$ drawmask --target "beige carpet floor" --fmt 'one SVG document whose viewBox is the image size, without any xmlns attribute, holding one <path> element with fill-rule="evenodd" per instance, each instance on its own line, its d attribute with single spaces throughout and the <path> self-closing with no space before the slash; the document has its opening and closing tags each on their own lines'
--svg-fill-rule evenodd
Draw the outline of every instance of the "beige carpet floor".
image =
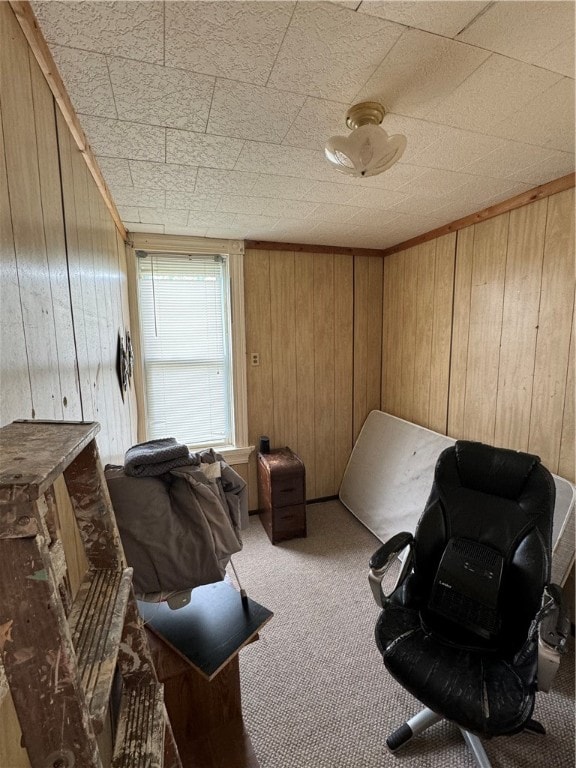
<svg viewBox="0 0 576 768">
<path fill-rule="evenodd" d="M 367 583 L 367 562 L 380 543 L 337 501 L 308 505 L 308 537 L 272 546 L 257 517 L 251 517 L 249 528 L 244 533 L 244 550 L 233 558 L 240 577 L 250 597 L 272 609 L 275 615 L 262 631 L 259 640 L 241 650 L 240 661 L 243 708 L 246 724 L 262 768 L 423 768 L 472 768 L 475 764 L 455 726 L 442 722 L 418 737 L 394 756 L 386 750 L 385 737 L 420 708 L 417 702 L 388 675 L 374 642 L 373 631 L 378 612 Z M 574 768 L 574 645 L 572 641 L 551 694 L 538 694 L 535 716 L 548 729 L 545 738 L 522 734 L 484 742 L 494 768 Z"/>
</svg>

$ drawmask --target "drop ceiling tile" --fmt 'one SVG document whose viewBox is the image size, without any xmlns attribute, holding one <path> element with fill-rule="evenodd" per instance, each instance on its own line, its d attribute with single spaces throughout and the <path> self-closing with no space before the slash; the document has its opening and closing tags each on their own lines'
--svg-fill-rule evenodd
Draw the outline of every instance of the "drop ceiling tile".
<svg viewBox="0 0 576 768">
<path fill-rule="evenodd" d="M 484 1 L 478 2 L 473 1 L 463 2 L 458 2 L 439 0 L 430 1 L 420 0 L 409 2 L 397 2 L 386 0 L 368 0 L 360 4 L 359 12 L 390 20 L 404 25 L 452 38 L 468 25 L 489 3 Z"/>
<path fill-rule="evenodd" d="M 511 115 L 533 100 L 541 96 L 560 79 L 559 75 L 534 66 L 513 60 L 494 53 L 463 83 L 450 95 L 428 112 L 427 117 L 431 120 L 479 132 L 490 132 L 494 124 Z"/>
<path fill-rule="evenodd" d="M 346 205 L 350 204 L 357 191 L 356 187 L 348 185 L 344 183 L 333 183 L 329 182 L 315 181 L 311 185 L 302 199 L 312 202 L 339 204 Z"/>
<path fill-rule="evenodd" d="M 227 2 L 221 0 L 217 2 L 166 2 L 166 61 L 169 65 L 201 73 L 265 85 L 292 15 L 295 2 Z"/>
<path fill-rule="evenodd" d="M 475 180 L 472 176 L 451 171 L 431 169 L 421 175 L 413 185 L 407 185 L 401 191 L 405 191 L 409 189 L 423 196 L 434 196 L 439 197 L 450 193 Z"/>
<path fill-rule="evenodd" d="M 197 183 L 195 192 L 199 195 L 207 195 L 222 194 L 226 193 L 232 195 L 249 195 L 254 188 L 260 175 L 257 173 L 201 168 L 198 171 Z"/>
<path fill-rule="evenodd" d="M 361 207 L 381 209 L 387 209 L 392 207 L 400 200 L 406 198 L 406 193 L 400 193 L 394 190 L 367 188 L 357 188 L 355 194 L 352 198 L 352 204 Z"/>
<path fill-rule="evenodd" d="M 138 2 L 134 0 L 127 2 L 63 2 L 51 0 L 47 2 L 32 2 L 32 7 L 47 41 L 72 46 L 79 49 L 115 55 L 121 53 L 126 56 L 148 62 L 164 63 L 163 37 L 157 31 L 163 28 L 163 4 L 156 2 Z"/>
<path fill-rule="evenodd" d="M 99 116 L 117 118 L 117 113 L 109 74 L 105 56 L 97 53 L 91 53 L 51 44 L 50 49 L 76 112 Z"/>
<path fill-rule="evenodd" d="M 358 207 L 351 206 L 330 204 L 325 203 L 319 205 L 312 210 L 309 209 L 309 215 L 305 218 L 309 221 L 332 226 L 336 225 L 340 225 L 344 226 L 346 222 L 350 221 L 358 212 Z"/>
<path fill-rule="evenodd" d="M 307 98 L 301 109 L 281 143 L 287 145 L 323 151 L 328 138 L 334 135 L 348 134 L 349 130 L 346 126 L 345 120 L 348 104 L 316 98 Z"/>
<path fill-rule="evenodd" d="M 503 139 L 474 132 L 454 128 L 442 125 L 439 138 L 424 149 L 410 156 L 410 161 L 417 165 L 432 168 L 456 171 L 467 167 L 473 162 L 477 162 L 479 167 L 481 166 L 482 158 L 507 144 Z"/>
<path fill-rule="evenodd" d="M 376 213 L 373 208 L 357 208 L 356 211 L 350 221 L 355 227 L 362 228 L 362 231 L 373 234 L 381 230 L 382 227 L 389 224 L 393 221 L 398 218 L 399 214 L 397 211 L 381 210 Z"/>
<path fill-rule="evenodd" d="M 188 236 L 205 237 L 209 236 L 208 234 L 207 227 L 202 225 L 198 226 L 190 226 L 182 227 L 170 226 L 166 234 Z M 214 234 L 213 237 L 218 237 L 218 235 Z"/>
<path fill-rule="evenodd" d="M 137 123 L 84 115 L 79 115 L 81 122 L 93 151 L 98 155 L 110 157 L 147 160 L 163 162 L 165 158 L 165 129 L 159 126 L 150 126 Z"/>
<path fill-rule="evenodd" d="M 261 174 L 257 184 L 254 190 L 254 194 L 262 197 L 292 200 L 301 200 L 312 199 L 308 196 L 315 182 L 308 179 L 293 177 L 265 174 Z"/>
<path fill-rule="evenodd" d="M 544 160 L 529 167 L 525 168 L 520 172 L 512 174 L 509 178 L 529 184 L 531 186 L 535 186 L 546 183 L 571 173 L 575 173 L 576 167 L 574 153 L 555 152 L 554 155 L 548 157 Z"/>
<path fill-rule="evenodd" d="M 137 189 L 132 186 L 114 185 L 112 189 L 112 195 L 115 203 L 120 206 L 141 207 L 164 207 L 165 203 L 165 192 L 162 190 Z"/>
<path fill-rule="evenodd" d="M 445 126 L 440 125 L 420 119 L 400 115 L 390 112 L 385 115 L 382 125 L 382 128 L 391 136 L 397 134 L 404 135 L 407 139 L 407 146 L 402 157 L 402 163 L 413 163 L 412 158 L 427 147 L 438 141 L 445 133 Z"/>
<path fill-rule="evenodd" d="M 235 219 L 235 226 L 241 227 L 247 230 L 253 230 L 256 228 L 264 229 L 265 228 L 269 230 L 273 228 L 280 220 L 278 217 L 262 215 L 262 216 L 242 214 L 238 214 Z"/>
<path fill-rule="evenodd" d="M 323 152 L 261 142 L 246 141 L 236 165 L 236 170 L 257 171 L 266 174 L 290 176 L 315 180 L 333 181 L 335 172 L 329 165 L 324 156 Z"/>
<path fill-rule="evenodd" d="M 332 4 L 336 5 L 353 10 L 357 10 L 360 5 L 362 0 L 329 0 L 331 5 Z"/>
<path fill-rule="evenodd" d="M 156 163 L 143 161 L 130 161 L 130 169 L 133 181 L 135 187 L 144 188 L 194 192 L 195 188 L 198 169 L 194 167 L 175 164 Z"/>
<path fill-rule="evenodd" d="M 277 88 L 323 98 L 333 98 L 336 92 L 342 101 L 351 101 L 397 40 L 404 28 L 398 25 L 378 19 L 371 18 L 326 4 L 305 2 L 298 3 L 274 65 L 268 84 Z"/>
<path fill-rule="evenodd" d="M 119 118 L 176 128 L 203 132 L 206 126 L 214 85 L 214 78 L 177 69 L 123 59 L 116 57 L 108 57 L 108 63 L 114 96 Z"/>
<path fill-rule="evenodd" d="M 235 221 L 235 214 L 220 212 L 190 211 L 188 222 L 188 227 L 227 227 L 233 225 Z"/>
<path fill-rule="evenodd" d="M 490 56 L 489 52 L 429 33 L 414 29 L 408 29 L 357 95 L 356 101 L 369 100 L 379 101 L 391 112 L 415 117 L 424 116 L 438 103 L 457 89 Z"/>
<path fill-rule="evenodd" d="M 574 152 L 575 122 L 574 123 L 575 106 L 574 80 L 564 77 L 547 91 L 526 105 L 524 109 L 515 111 L 512 115 L 499 123 L 492 129 L 495 134 L 514 140 L 568 152 Z"/>
<path fill-rule="evenodd" d="M 122 220 L 125 224 L 129 222 L 137 223 L 140 222 L 140 218 L 139 211 L 138 207 L 132 206 L 124 206 L 118 205 L 117 208 L 119 214 Z"/>
<path fill-rule="evenodd" d="M 128 160 L 96 156 L 97 163 L 101 171 L 108 186 L 112 188 L 128 186 L 132 185 L 132 179 Z"/>
<path fill-rule="evenodd" d="M 131 232 L 136 232 L 148 234 L 165 234 L 165 229 L 164 225 L 155 224 L 151 224 L 131 223 L 129 230 Z"/>
<path fill-rule="evenodd" d="M 140 216 L 140 221 L 144 223 L 170 225 L 183 226 L 187 224 L 189 212 L 188 210 L 183 210 L 163 208 L 143 208 L 139 210 Z"/>
<path fill-rule="evenodd" d="M 243 145 L 243 141 L 238 139 L 179 130 L 169 128 L 166 132 L 166 162 L 225 169 L 233 169 Z"/>
<path fill-rule="evenodd" d="M 221 197 L 219 194 L 209 195 L 201 195 L 192 193 L 169 190 L 165 191 L 165 207 L 180 209 L 185 208 L 198 211 L 205 210 L 209 211 L 216 209 Z"/>
<path fill-rule="evenodd" d="M 521 183 L 510 179 L 506 180 L 497 180 L 486 178 L 477 178 L 476 182 L 461 188 L 456 192 L 439 199 L 440 206 L 434 214 L 445 216 L 448 223 L 464 216 L 484 209 L 497 202 L 508 199 L 531 188 L 530 184 Z"/>
<path fill-rule="evenodd" d="M 231 80 L 217 79 L 214 92 L 207 131 L 210 133 L 260 141 L 281 142 L 297 115 L 305 100 L 304 96 L 250 84 L 241 83 Z"/>
<path fill-rule="evenodd" d="M 573 35 L 572 38 L 550 50 L 550 52 L 542 56 L 540 61 L 540 65 L 547 69 L 561 73 L 569 77 L 573 77 L 575 69 L 575 40 Z"/>
<path fill-rule="evenodd" d="M 458 39 L 471 44 L 500 53 L 508 57 L 546 68 L 546 64 L 554 63 L 554 52 L 560 44 L 563 52 L 556 64 L 560 73 L 573 76 L 574 68 L 574 2 L 538 2 L 533 0 L 529 2 L 495 2 L 467 28 L 458 35 Z M 572 44 L 571 57 L 569 53 L 568 43 Z"/>
<path fill-rule="evenodd" d="M 442 198 L 435 195 L 426 195 L 420 194 L 416 188 L 412 194 L 397 201 L 392 207 L 393 211 L 399 214 L 422 215 L 429 215 L 433 214 L 440 209 L 445 206 Z"/>
<path fill-rule="evenodd" d="M 221 200 L 218 207 L 218 211 L 258 215 L 266 215 L 274 217 L 286 216 L 293 218 L 303 218 L 307 216 L 314 207 L 307 202 L 292 200 L 282 200 L 271 198 L 260 197 L 230 196 L 224 195 Z"/>
<path fill-rule="evenodd" d="M 462 168 L 464 172 L 495 178 L 502 178 L 513 177 L 519 180 L 529 181 L 529 169 L 533 166 L 538 165 L 548 160 L 551 166 L 555 163 L 555 156 L 570 157 L 565 153 L 560 153 L 554 150 L 516 142 L 501 140 L 501 146 L 496 150 Z"/>
</svg>

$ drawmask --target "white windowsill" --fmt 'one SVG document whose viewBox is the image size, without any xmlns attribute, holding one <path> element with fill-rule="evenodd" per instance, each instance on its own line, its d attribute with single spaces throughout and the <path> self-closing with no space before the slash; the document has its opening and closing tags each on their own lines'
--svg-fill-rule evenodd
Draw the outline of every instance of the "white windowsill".
<svg viewBox="0 0 576 768">
<path fill-rule="evenodd" d="M 229 465 L 247 464 L 251 454 L 254 450 L 254 446 L 241 447 L 233 446 L 214 446 L 213 448 L 216 453 L 220 454 Z M 188 446 L 191 452 L 198 452 L 202 450 L 206 450 L 206 446 L 202 447 Z"/>
</svg>

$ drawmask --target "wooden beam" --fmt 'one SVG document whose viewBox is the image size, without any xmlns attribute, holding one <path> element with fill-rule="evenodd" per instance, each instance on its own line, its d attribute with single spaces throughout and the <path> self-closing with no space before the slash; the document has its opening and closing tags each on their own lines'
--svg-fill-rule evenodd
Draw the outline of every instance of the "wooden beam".
<svg viewBox="0 0 576 768">
<path fill-rule="evenodd" d="M 554 194 L 564 191 L 575 186 L 576 173 L 570 173 L 565 176 L 539 186 L 506 200 L 428 232 L 393 246 L 380 252 L 380 256 L 387 256 L 470 226 L 531 203 Z"/>
<path fill-rule="evenodd" d="M 246 240 L 244 243 L 245 249 L 260 250 L 274 250 L 313 253 L 323 253 L 340 254 L 356 256 L 375 256 L 381 258 L 384 254 L 384 250 L 374 249 L 369 249 L 357 247 L 345 247 L 326 245 L 293 243 L 258 240 Z"/>
<path fill-rule="evenodd" d="M 76 144 L 84 159 L 123 240 L 127 241 L 127 233 L 107 185 L 103 177 L 98 164 L 79 121 L 50 51 L 41 31 L 31 6 L 26 0 L 10 0 L 10 4 L 32 51 L 45 77 L 73 137 Z"/>
</svg>

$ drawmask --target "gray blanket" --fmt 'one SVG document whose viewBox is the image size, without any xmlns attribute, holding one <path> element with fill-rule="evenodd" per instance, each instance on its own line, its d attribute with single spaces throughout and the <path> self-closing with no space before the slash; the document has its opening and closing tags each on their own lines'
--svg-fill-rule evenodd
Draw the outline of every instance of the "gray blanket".
<svg viewBox="0 0 576 768">
<path fill-rule="evenodd" d="M 152 477 L 161 475 L 175 468 L 184 466 L 191 463 L 189 451 L 187 445 L 179 444 L 173 436 L 149 441 L 132 446 L 126 451 L 124 469 L 126 474 L 133 477 Z"/>
</svg>

